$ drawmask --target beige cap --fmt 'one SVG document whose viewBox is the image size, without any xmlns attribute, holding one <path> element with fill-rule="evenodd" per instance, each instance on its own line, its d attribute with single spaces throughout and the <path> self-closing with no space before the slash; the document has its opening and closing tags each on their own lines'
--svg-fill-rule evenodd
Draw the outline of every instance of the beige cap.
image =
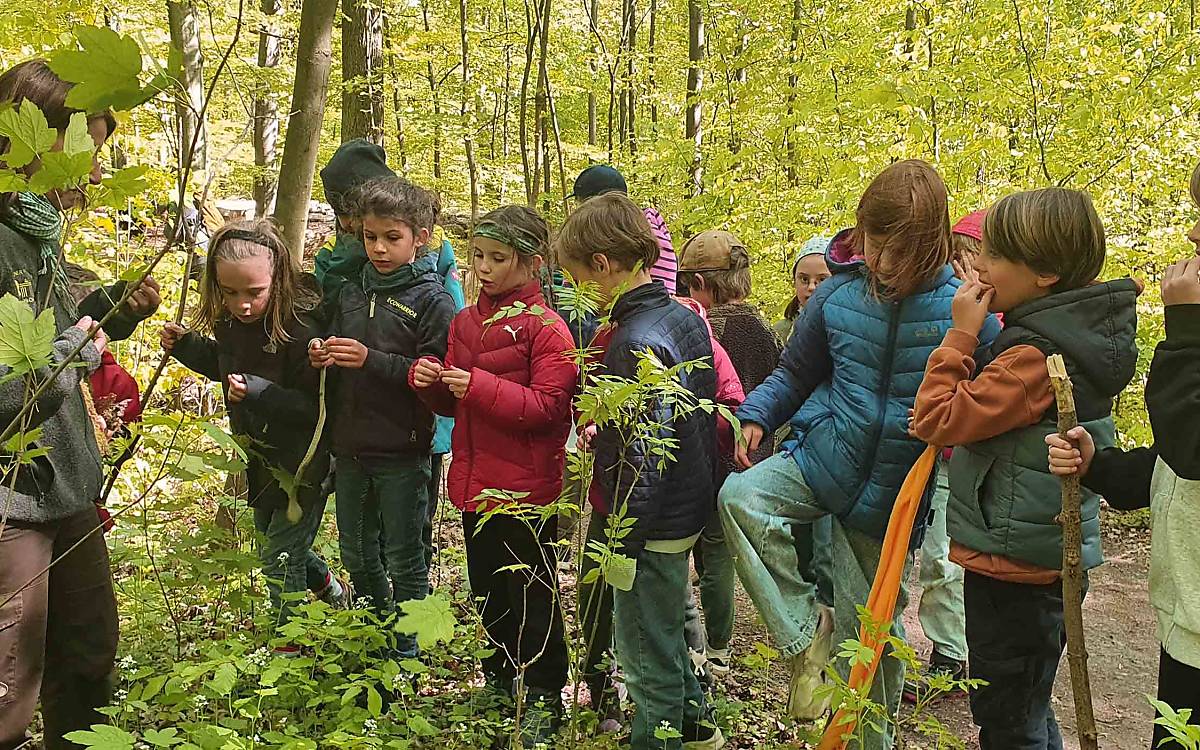
<svg viewBox="0 0 1200 750">
<path fill-rule="evenodd" d="M 734 248 L 746 249 L 745 245 L 732 233 L 722 230 L 713 230 L 700 233 L 689 240 L 685 245 L 682 251 L 679 264 L 679 271 L 697 272 L 702 271 L 727 270 L 731 267 L 731 253 Z"/>
</svg>

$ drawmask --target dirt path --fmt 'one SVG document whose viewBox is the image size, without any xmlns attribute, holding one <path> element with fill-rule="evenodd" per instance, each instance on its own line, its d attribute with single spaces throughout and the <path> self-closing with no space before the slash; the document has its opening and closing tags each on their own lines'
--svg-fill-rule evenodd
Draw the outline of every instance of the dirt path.
<svg viewBox="0 0 1200 750">
<path fill-rule="evenodd" d="M 1149 747 L 1152 712 L 1144 697 L 1156 689 L 1158 651 L 1154 621 L 1147 595 L 1149 536 L 1147 531 L 1105 527 L 1106 564 L 1093 574 L 1085 608 L 1090 672 L 1101 747 L 1105 750 L 1138 750 Z M 1063 730 L 1064 746 L 1069 750 L 1077 750 L 1078 746 L 1068 669 L 1064 658 L 1056 681 L 1054 707 Z M 968 743 L 969 748 L 979 747 L 966 698 L 945 698 L 934 710 L 938 718 Z M 752 651 L 756 642 L 764 642 L 767 636 L 747 596 L 738 588 L 739 617 L 734 647 L 742 654 Z M 920 627 L 915 610 L 920 592 L 913 576 L 912 603 L 905 614 L 905 625 L 910 641 L 922 656 L 927 656 L 931 648 Z M 781 710 L 788 680 L 782 665 L 773 665 L 769 681 L 774 687 Z M 762 747 L 762 739 L 783 734 L 782 726 L 749 731 L 753 738 L 749 744 L 736 740 L 733 747 Z M 730 692 L 735 698 L 751 687 L 735 681 Z"/>
</svg>

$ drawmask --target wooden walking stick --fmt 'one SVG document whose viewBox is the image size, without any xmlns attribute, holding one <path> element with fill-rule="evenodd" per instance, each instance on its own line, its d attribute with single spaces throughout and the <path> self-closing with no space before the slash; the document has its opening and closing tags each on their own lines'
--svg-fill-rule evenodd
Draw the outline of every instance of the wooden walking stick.
<svg viewBox="0 0 1200 750">
<path fill-rule="evenodd" d="M 1081 563 L 1082 534 L 1081 525 L 1081 492 L 1078 474 L 1062 476 L 1062 508 L 1057 520 L 1062 529 L 1062 581 L 1064 616 L 1071 681 L 1081 750 L 1095 750 L 1098 746 L 1098 734 L 1093 710 L 1082 612 L 1083 574 Z M 1066 438 L 1067 432 L 1078 424 L 1072 386 L 1062 355 L 1053 355 L 1047 358 L 1047 367 L 1055 395 L 1057 410 L 1057 425 L 1060 436 Z"/>
</svg>

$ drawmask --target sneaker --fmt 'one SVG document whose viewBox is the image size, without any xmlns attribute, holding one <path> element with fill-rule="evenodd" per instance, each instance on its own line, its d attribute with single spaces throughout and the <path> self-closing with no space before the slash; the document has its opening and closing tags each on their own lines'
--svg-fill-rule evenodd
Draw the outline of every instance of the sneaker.
<svg viewBox="0 0 1200 750">
<path fill-rule="evenodd" d="M 931 655 L 929 662 L 922 671 L 920 678 L 906 678 L 902 696 L 905 703 L 916 704 L 924 692 L 932 690 L 929 684 L 930 679 L 943 676 L 953 681 L 966 679 L 968 675 L 966 662 L 952 659 L 941 655 L 935 650 Z M 931 702 L 955 694 L 960 691 L 942 691 L 938 690 L 928 697 Z"/>
<path fill-rule="evenodd" d="M 805 650 L 791 658 L 791 676 L 787 710 L 790 717 L 803 721 L 814 721 L 825 713 L 828 702 L 828 696 L 819 697 L 817 693 L 823 682 L 825 669 L 832 651 L 833 619 L 833 610 L 824 605 L 818 605 L 818 622 L 812 643 Z"/>
<path fill-rule="evenodd" d="M 559 728 L 562 714 L 562 700 L 559 694 L 531 688 L 526 691 L 526 702 L 520 724 L 522 746 L 526 748 L 550 747 Z"/>
<path fill-rule="evenodd" d="M 328 581 L 325 587 L 320 592 L 314 592 L 314 597 L 336 609 L 350 609 L 353 599 L 353 592 L 348 580 L 338 577 L 334 577 L 332 573 L 327 573 Z"/>
<path fill-rule="evenodd" d="M 692 726 L 685 726 L 683 730 L 682 745 L 683 750 L 719 750 L 726 745 L 726 741 L 720 729 L 716 724 L 709 710 L 704 720 L 699 724 Z"/>
<path fill-rule="evenodd" d="M 720 679 L 725 677 L 731 672 L 731 656 L 730 649 L 710 649 L 706 649 L 707 668 L 714 678 Z"/>
</svg>

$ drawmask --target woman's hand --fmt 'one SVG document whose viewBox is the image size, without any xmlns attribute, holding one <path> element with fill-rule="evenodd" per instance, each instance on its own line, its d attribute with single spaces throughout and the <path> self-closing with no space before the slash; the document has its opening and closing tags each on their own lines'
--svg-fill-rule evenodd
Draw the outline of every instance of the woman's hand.
<svg viewBox="0 0 1200 750">
<path fill-rule="evenodd" d="M 443 368 L 440 375 L 442 381 L 456 398 L 460 399 L 464 398 L 469 388 L 471 379 L 471 372 L 456 368 Z"/>
<path fill-rule="evenodd" d="M 147 318 L 157 310 L 161 303 L 160 284 L 151 276 L 147 276 L 138 286 L 127 299 L 125 305 L 132 314 L 139 318 Z"/>
<path fill-rule="evenodd" d="M 160 333 L 160 346 L 166 352 L 170 353 L 182 337 L 187 334 L 187 329 L 176 323 L 171 322 L 164 325 Z"/>
<path fill-rule="evenodd" d="M 1083 427 L 1078 426 L 1068 431 L 1066 440 L 1057 433 L 1047 434 L 1045 441 L 1049 447 L 1048 451 L 1049 469 L 1052 474 L 1062 476 L 1076 474 L 1081 478 L 1087 474 L 1096 451 L 1094 439 Z"/>
<path fill-rule="evenodd" d="M 361 369 L 364 365 L 368 354 L 366 346 L 352 338 L 331 337 L 325 341 L 325 348 L 334 365 L 345 368 L 354 369 Z"/>
<path fill-rule="evenodd" d="M 413 383 L 416 388 L 427 388 L 432 386 L 440 380 L 443 370 L 441 365 L 431 360 L 425 359 L 420 359 L 413 365 Z"/>
<path fill-rule="evenodd" d="M 242 402 L 246 398 L 247 392 L 247 384 L 244 376 L 240 374 L 230 374 L 227 378 L 228 387 L 227 396 L 228 403 L 234 404 Z"/>
<path fill-rule="evenodd" d="M 748 469 L 753 465 L 748 454 L 757 450 L 764 435 L 764 428 L 757 424 L 743 422 L 742 427 L 742 440 L 735 445 L 734 459 L 740 467 Z"/>
</svg>

